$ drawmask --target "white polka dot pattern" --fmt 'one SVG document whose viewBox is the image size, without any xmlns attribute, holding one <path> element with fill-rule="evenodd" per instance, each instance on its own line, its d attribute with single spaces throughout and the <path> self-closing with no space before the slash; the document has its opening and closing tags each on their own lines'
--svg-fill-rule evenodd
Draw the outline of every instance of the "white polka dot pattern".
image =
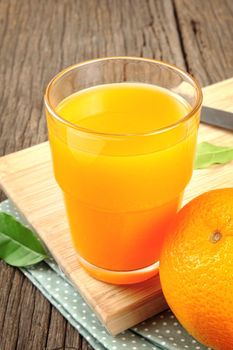
<svg viewBox="0 0 233 350">
<path fill-rule="evenodd" d="M 66 278 L 64 274 L 52 259 L 28 268 L 23 268 L 22 271 L 31 281 L 45 296 L 63 315 L 88 341 L 96 350 L 126 350 L 139 350 L 144 349 L 157 350 L 161 349 L 200 350 L 208 349 L 190 337 L 178 322 L 173 314 L 168 310 L 142 323 L 131 329 L 126 331 L 115 337 L 110 336 L 92 311 L 72 285 Z M 8 212 L 26 225 L 29 226 L 17 210 L 8 200 L 0 204 L 0 211 Z"/>
</svg>

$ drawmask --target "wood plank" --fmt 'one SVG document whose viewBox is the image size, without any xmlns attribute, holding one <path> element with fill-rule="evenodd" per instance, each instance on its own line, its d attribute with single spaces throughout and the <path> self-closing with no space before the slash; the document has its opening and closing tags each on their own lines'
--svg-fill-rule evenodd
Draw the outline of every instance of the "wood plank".
<svg viewBox="0 0 233 350">
<path fill-rule="evenodd" d="M 233 9 L 233 0 L 228 0 L 224 1 L 220 0 L 197 0 L 193 1 L 187 0 L 174 0 L 174 8 L 178 23 L 178 29 L 185 59 L 186 69 L 194 75 L 204 86 L 233 76 L 233 52 L 232 48 L 233 40 L 233 27 L 232 23 Z"/>
<path fill-rule="evenodd" d="M 53 307 L 51 314 L 51 320 L 48 331 L 46 346 L 48 349 L 55 348 L 61 349 L 63 346 L 65 341 L 66 333 L 66 323 L 59 311 L 54 308 Z"/>
<path fill-rule="evenodd" d="M 79 264 L 68 231 L 68 224 L 66 220 L 65 211 L 60 191 L 53 176 L 48 142 L 1 158 L 0 163 L 2 171 L 0 181 L 4 190 L 14 202 L 38 233 L 49 249 L 52 255 L 86 300 L 106 327 L 112 334 L 116 334 L 164 309 L 166 304 L 162 294 L 158 276 L 140 284 L 128 286 L 113 286 L 96 280 L 90 277 Z M 185 203 L 205 190 L 233 185 L 233 163 L 227 165 L 196 171 L 185 194 Z M 205 89 L 205 102 L 216 107 L 220 107 L 228 101 L 228 109 L 233 111 L 233 78 Z M 200 125 L 199 141 L 207 140 L 222 144 L 232 144 L 232 133 L 208 126 Z M 216 103 L 215 88 L 218 92 L 218 98 Z"/>
</svg>

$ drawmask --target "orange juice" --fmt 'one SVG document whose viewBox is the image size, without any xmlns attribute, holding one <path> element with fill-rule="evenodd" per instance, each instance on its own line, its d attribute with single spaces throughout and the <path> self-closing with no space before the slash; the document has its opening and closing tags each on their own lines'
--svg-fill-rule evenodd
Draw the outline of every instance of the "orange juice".
<svg viewBox="0 0 233 350">
<path fill-rule="evenodd" d="M 169 225 L 180 205 L 184 189 L 191 178 L 198 125 L 198 118 L 193 118 L 187 123 L 177 123 L 190 112 L 191 108 L 187 103 L 175 94 L 164 88 L 142 83 L 115 83 L 95 86 L 73 94 L 61 101 L 56 108 L 56 113 L 67 122 L 72 123 L 73 127 L 69 128 L 64 124 L 60 127 L 48 116 L 49 135 L 53 159 L 55 176 L 63 191 L 73 242 L 82 263 L 99 268 L 114 271 L 130 271 L 144 268 L 158 262 L 163 239 Z M 104 279 L 101 274 L 97 277 Z M 162 131 L 167 127 L 166 133 Z"/>
</svg>

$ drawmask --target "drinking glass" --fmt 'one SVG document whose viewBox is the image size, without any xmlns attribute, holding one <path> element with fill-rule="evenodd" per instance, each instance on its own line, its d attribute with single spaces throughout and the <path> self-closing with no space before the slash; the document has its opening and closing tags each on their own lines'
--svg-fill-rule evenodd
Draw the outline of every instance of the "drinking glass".
<svg viewBox="0 0 233 350">
<path fill-rule="evenodd" d="M 140 282 L 154 276 L 158 271 L 160 254 L 163 240 L 176 213 L 180 206 L 185 188 L 190 180 L 192 173 L 202 97 L 201 89 L 195 79 L 181 69 L 166 63 L 149 59 L 129 57 L 113 57 L 93 60 L 71 66 L 55 76 L 46 89 L 45 102 L 48 130 L 55 178 L 63 193 L 72 240 L 80 263 L 93 277 L 110 283 L 123 284 Z M 136 111 L 141 117 L 138 130 L 121 132 L 101 131 L 97 128 L 86 127 L 63 116 L 57 107 L 73 96 L 79 98 L 79 107 L 87 118 L 90 113 L 94 121 L 100 110 L 106 114 L 110 123 L 114 113 L 123 113 L 127 124 L 127 115 Z M 144 125 L 145 115 L 150 109 L 147 99 L 147 94 L 145 89 L 154 88 L 185 107 L 186 111 L 181 118 L 159 128 L 155 127 L 145 131 Z M 142 87 L 134 101 L 128 102 L 126 88 L 134 85 Z M 159 92 L 150 106 L 152 111 L 155 104 L 160 102 Z M 154 115 L 156 126 L 163 115 L 162 111 L 160 115 Z M 90 97 L 84 104 L 85 91 Z M 172 121 L 174 111 L 172 107 L 169 113 Z M 96 93 L 99 87 L 103 87 L 101 95 Z M 105 102 L 111 110 L 105 108 Z M 118 89 L 114 93 L 114 85 Z M 70 104 L 70 111 L 74 112 Z"/>
</svg>

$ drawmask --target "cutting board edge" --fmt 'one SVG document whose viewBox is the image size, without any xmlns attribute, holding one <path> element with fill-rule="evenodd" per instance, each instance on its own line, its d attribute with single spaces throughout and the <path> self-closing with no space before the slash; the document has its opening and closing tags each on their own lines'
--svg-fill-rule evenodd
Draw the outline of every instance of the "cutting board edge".
<svg viewBox="0 0 233 350">
<path fill-rule="evenodd" d="M 144 306 L 143 304 L 137 308 L 135 308 L 133 312 L 131 312 L 128 316 L 126 313 L 122 319 L 122 316 L 120 315 L 114 319 L 110 320 L 105 323 L 105 326 L 109 333 L 114 336 L 129 328 L 131 328 L 140 323 L 148 319 L 161 312 L 165 311 L 169 307 L 162 293 L 161 293 L 158 304 L 158 297 L 156 300 L 156 304 L 154 298 L 152 298 L 150 302 L 147 302 L 147 311 L 143 310 Z M 119 323 L 123 325 L 123 320 L 125 321 L 124 326 L 119 327 Z M 130 320 L 127 321 L 127 317 L 129 317 L 130 315 Z M 141 316 L 142 311 L 143 312 L 143 316 Z M 132 320 L 133 317 L 133 322 Z"/>
</svg>

